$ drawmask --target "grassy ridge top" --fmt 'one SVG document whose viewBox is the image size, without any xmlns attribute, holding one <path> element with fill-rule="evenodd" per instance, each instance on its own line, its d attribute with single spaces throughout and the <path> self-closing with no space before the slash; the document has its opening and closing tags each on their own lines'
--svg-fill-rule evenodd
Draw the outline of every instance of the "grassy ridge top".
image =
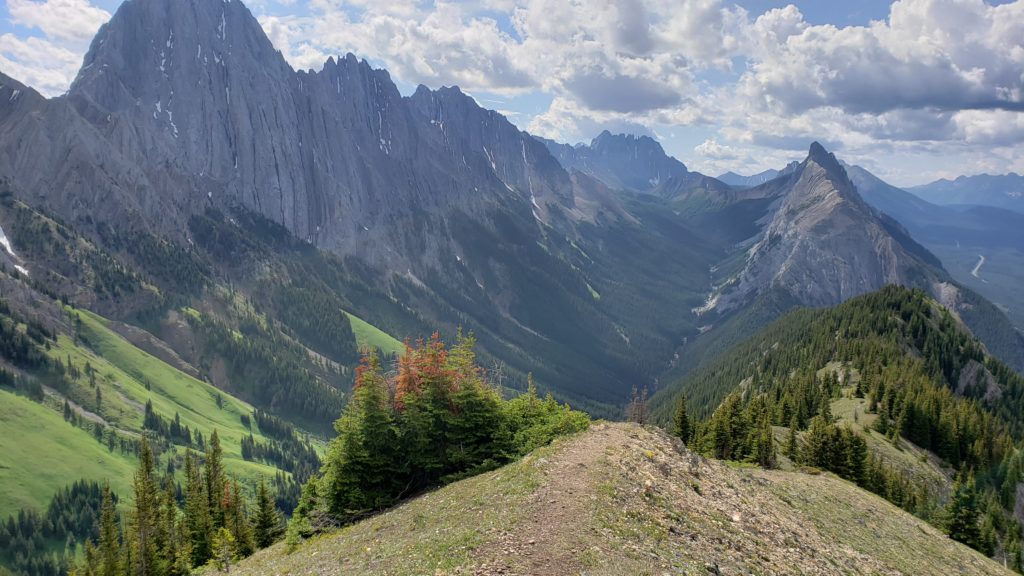
<svg viewBox="0 0 1024 576">
<path fill-rule="evenodd" d="M 388 512 L 311 541 L 289 554 L 282 544 L 257 554 L 231 571 L 238 574 L 455 574 L 659 574 L 665 572 L 688 574 L 727 573 L 782 574 L 1010 574 L 1001 567 L 885 501 L 833 476 L 734 467 L 697 456 L 663 433 L 626 424 L 597 424 L 584 433 L 558 441 L 509 466 L 433 491 Z"/>
</svg>

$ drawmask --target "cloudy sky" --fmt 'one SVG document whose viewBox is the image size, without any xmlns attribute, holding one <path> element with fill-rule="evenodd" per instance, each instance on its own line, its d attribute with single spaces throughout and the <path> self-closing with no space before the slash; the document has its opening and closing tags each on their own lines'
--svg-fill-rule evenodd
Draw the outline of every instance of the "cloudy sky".
<svg viewBox="0 0 1024 576">
<path fill-rule="evenodd" d="M 651 134 L 692 169 L 715 175 L 730 169 L 749 174 L 802 158 L 810 141 L 819 140 L 845 160 L 862 165 L 895 184 L 908 185 L 961 174 L 1024 172 L 1024 1 L 942 0 L 859 1 L 807 0 L 791 3 L 768 0 L 386 0 L 251 0 L 248 4 L 274 43 L 295 67 L 319 69 L 327 56 L 352 52 L 389 71 L 405 93 L 421 83 L 434 88 L 455 83 L 529 132 L 569 142 L 588 141 L 601 130 Z M 0 70 L 50 95 L 61 95 L 73 78 L 94 32 L 118 7 L 120 0 L 7 0 L 0 14 Z"/>
</svg>

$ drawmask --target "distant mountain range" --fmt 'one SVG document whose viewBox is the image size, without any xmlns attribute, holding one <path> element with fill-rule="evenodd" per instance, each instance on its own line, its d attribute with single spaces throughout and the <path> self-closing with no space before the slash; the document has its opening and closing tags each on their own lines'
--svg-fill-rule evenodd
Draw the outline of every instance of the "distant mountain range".
<svg viewBox="0 0 1024 576">
<path fill-rule="evenodd" d="M 942 205 L 978 205 L 998 207 L 1024 213 L 1024 176 L 1014 173 L 1002 175 L 992 175 L 984 174 L 972 176 L 961 176 L 953 180 L 942 179 L 925 185 L 911 187 L 906 190 L 925 200 Z"/>
<path fill-rule="evenodd" d="M 799 163 L 793 162 L 781 170 L 770 169 L 750 176 L 744 176 L 731 171 L 718 176 L 718 180 L 723 182 L 732 186 L 745 187 L 753 187 L 767 182 L 795 170 Z"/>
</svg>

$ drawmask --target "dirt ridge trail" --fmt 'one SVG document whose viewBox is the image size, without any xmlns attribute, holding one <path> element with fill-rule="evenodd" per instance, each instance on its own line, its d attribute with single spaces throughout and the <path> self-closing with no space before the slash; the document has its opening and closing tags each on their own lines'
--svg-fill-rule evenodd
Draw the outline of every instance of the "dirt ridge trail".
<svg viewBox="0 0 1024 576">
<path fill-rule="evenodd" d="M 313 538 L 290 553 L 283 543 L 257 553 L 231 571 L 239 575 L 372 574 L 376 576 L 501 576 L 734 575 L 811 576 L 1012 575 L 1009 571 L 884 500 L 834 476 L 762 469 L 703 458 L 663 431 L 631 424 L 596 422 L 588 431 L 558 440 L 505 467 L 439 488 L 356 524 Z"/>
<path fill-rule="evenodd" d="M 519 512 L 523 519 L 513 530 L 502 533 L 497 540 L 477 551 L 476 559 L 481 564 L 474 572 L 477 576 L 524 574 L 577 574 L 583 569 L 582 555 L 593 551 L 594 535 L 589 529 L 598 495 L 597 469 L 605 462 L 610 446 L 624 446 L 629 438 L 625 428 L 598 423 L 591 426 L 589 431 L 567 441 L 552 458 L 538 461 L 544 481 L 528 499 L 525 508 Z"/>
</svg>

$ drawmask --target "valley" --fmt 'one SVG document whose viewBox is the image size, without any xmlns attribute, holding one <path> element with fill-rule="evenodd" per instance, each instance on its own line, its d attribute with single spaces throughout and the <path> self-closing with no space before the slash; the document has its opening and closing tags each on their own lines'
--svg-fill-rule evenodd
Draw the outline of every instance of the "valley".
<svg viewBox="0 0 1024 576">
<path fill-rule="evenodd" d="M 532 46 L 526 7 L 476 22 L 475 34 L 511 27 L 465 60 L 425 54 L 416 62 L 305 45 L 299 66 L 293 40 L 380 7 L 362 2 L 341 20 L 267 14 L 326 7 L 210 0 L 122 0 L 82 34 L 62 91 L 32 86 L 40 77 L 10 63 L 13 32 L 0 33 L 0 576 L 183 576 L 196 573 L 289 574 L 734 574 L 1024 574 L 1024 276 L 1024 227 L 1018 174 L 979 174 L 898 189 L 844 157 L 865 159 L 863 146 L 835 137 L 850 127 L 801 116 L 799 136 L 752 135 L 730 126 L 730 146 L 697 136 L 739 103 L 676 92 L 707 89 L 706 69 L 739 65 L 746 41 L 721 42 L 724 52 L 690 59 L 681 45 L 655 61 L 644 55 L 672 37 L 701 38 L 689 28 L 630 34 L 612 2 L 616 34 L 635 41 L 547 77 L 542 94 L 510 60 L 446 86 L 439 68 L 471 67 L 504 41 Z M 796 6 L 768 11 L 756 20 L 713 2 L 707 5 L 753 44 L 816 38 Z M 8 9 L 15 30 L 52 27 L 52 16 L 29 21 L 13 14 L 50 7 L 55 0 L 28 0 Z M 893 166 L 901 148 L 885 145 L 874 163 L 902 177 L 919 168 L 929 135 L 908 166 Z M 735 70 L 746 96 L 775 87 L 753 80 L 768 64 L 749 60 Z M 513 77 L 507 102 L 475 84 L 491 74 Z M 868 105 L 857 109 L 857 127 L 882 118 L 871 139 L 897 120 Z M 761 93 L 756 117 L 781 113 L 794 103 Z M 1015 155 L 1000 143 L 999 152 L 972 166 L 1007 169 Z M 603 121 L 585 117 L 565 99 L 585 93 Z M 609 39 L 591 30 L 572 36 L 580 49 Z M 702 72 L 663 83 L 665 70 L 692 65 Z M 476 8 L 452 5 L 444 17 L 469 18 Z M 947 173 L 948 153 L 920 173 Z M 604 57 L 629 60 L 629 66 L 606 71 Z M 874 19 L 876 29 L 907 21 Z M 552 108 L 523 114 L 540 100 Z"/>
</svg>

